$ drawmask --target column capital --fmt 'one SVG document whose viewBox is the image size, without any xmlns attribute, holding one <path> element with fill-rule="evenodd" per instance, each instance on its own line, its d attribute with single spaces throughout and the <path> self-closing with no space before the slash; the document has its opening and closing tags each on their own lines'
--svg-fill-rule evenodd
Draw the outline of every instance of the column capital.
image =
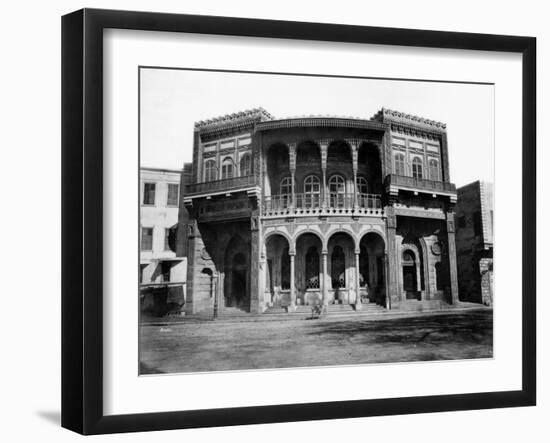
<svg viewBox="0 0 550 443">
<path fill-rule="evenodd" d="M 362 140 L 354 138 L 348 138 L 344 140 L 351 146 L 352 152 L 356 152 L 357 151 L 360 144 L 361 144 Z"/>
<path fill-rule="evenodd" d="M 323 138 L 321 139 L 317 139 L 315 140 L 318 145 L 320 146 L 321 150 L 327 150 L 328 148 L 328 147 L 332 141 L 332 140 L 327 138 Z"/>
</svg>

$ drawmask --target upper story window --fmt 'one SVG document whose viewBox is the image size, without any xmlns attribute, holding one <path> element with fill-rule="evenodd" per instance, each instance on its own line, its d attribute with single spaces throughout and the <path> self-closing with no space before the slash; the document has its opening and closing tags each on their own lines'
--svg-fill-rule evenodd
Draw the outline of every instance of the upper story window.
<svg viewBox="0 0 550 443">
<path fill-rule="evenodd" d="M 340 207 L 344 204 L 345 192 L 345 181 L 343 177 L 339 175 L 335 175 L 330 178 L 329 182 L 330 202 L 332 207 Z"/>
<path fill-rule="evenodd" d="M 415 157 L 413 160 L 412 165 L 412 169 L 413 177 L 417 179 L 423 179 L 422 163 L 421 159 L 419 157 Z"/>
<path fill-rule="evenodd" d="M 284 178 L 283 178 L 280 184 L 280 194 L 283 195 L 288 195 L 292 193 L 292 186 L 291 177 L 286 177 Z"/>
<path fill-rule="evenodd" d="M 155 203 L 155 199 L 156 183 L 144 183 L 144 187 L 143 202 L 144 205 L 154 205 Z"/>
<path fill-rule="evenodd" d="M 439 162 L 435 159 L 430 159 L 429 162 L 429 173 L 430 179 L 436 181 L 440 181 L 440 175 Z"/>
<path fill-rule="evenodd" d="M 306 206 L 317 206 L 320 201 L 320 182 L 318 177 L 313 175 L 309 175 L 311 176 L 306 177 L 304 181 L 304 202 Z"/>
<path fill-rule="evenodd" d="M 167 200 L 167 206 L 178 206 L 179 192 L 179 184 L 173 183 L 169 183 L 168 185 Z"/>
<path fill-rule="evenodd" d="M 216 164 L 215 160 L 207 160 L 204 165 L 204 181 L 206 182 L 216 180 L 217 172 Z"/>
<path fill-rule="evenodd" d="M 405 158 L 404 154 L 400 153 L 396 153 L 394 157 L 394 172 L 396 175 L 400 175 L 402 176 L 406 175 L 405 172 Z"/>
<path fill-rule="evenodd" d="M 234 166 L 233 161 L 230 157 L 226 157 L 223 161 L 222 166 L 222 179 L 224 179 L 233 178 L 234 174 Z"/>
<path fill-rule="evenodd" d="M 358 176 L 357 179 L 356 183 L 357 189 L 358 194 L 367 194 L 368 192 L 368 185 L 367 181 L 364 177 Z"/>
<path fill-rule="evenodd" d="M 252 171 L 251 166 L 251 156 L 250 154 L 246 154 L 241 158 L 240 163 L 240 175 L 242 176 L 246 176 L 251 175 Z"/>
</svg>

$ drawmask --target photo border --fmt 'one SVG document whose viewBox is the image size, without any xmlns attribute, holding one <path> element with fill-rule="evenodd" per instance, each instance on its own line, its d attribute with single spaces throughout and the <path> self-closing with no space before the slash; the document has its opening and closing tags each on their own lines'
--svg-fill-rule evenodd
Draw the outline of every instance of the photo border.
<svg viewBox="0 0 550 443">
<path fill-rule="evenodd" d="M 83 434 L 94 434 L 328 419 L 536 405 L 536 73 L 536 38 L 525 37 L 385 28 L 223 17 L 84 9 L 62 17 L 62 359 L 62 426 Z M 509 391 L 295 404 L 288 404 L 120 415 L 103 415 L 103 89 L 103 30 L 107 28 L 220 35 L 435 48 L 509 52 L 522 54 L 522 308 L 522 390 Z"/>
</svg>

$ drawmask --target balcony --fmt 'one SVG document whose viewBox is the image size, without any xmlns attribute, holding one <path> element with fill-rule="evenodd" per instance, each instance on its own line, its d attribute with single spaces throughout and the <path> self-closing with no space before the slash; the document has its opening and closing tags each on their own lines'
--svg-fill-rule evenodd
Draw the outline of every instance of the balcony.
<svg viewBox="0 0 550 443">
<path fill-rule="evenodd" d="M 189 184 L 185 186 L 185 198 L 206 196 L 216 194 L 221 194 L 249 190 L 259 186 L 257 177 L 253 175 L 249 175 L 247 176 L 235 177 L 212 181 L 206 182 Z"/>
<path fill-rule="evenodd" d="M 356 204 L 354 194 L 329 194 L 324 203 L 320 194 L 295 194 L 295 200 L 293 205 L 291 194 L 282 194 L 264 197 L 263 212 L 264 217 L 296 216 L 313 215 L 367 215 L 382 216 L 384 212 L 382 205 L 380 194 L 358 194 Z"/>
<path fill-rule="evenodd" d="M 391 174 L 386 177 L 385 182 L 386 191 L 391 194 L 396 195 L 399 190 L 406 190 L 437 195 L 443 195 L 450 196 L 452 200 L 456 200 L 456 187 L 454 183 L 415 178 L 414 177 Z"/>
</svg>

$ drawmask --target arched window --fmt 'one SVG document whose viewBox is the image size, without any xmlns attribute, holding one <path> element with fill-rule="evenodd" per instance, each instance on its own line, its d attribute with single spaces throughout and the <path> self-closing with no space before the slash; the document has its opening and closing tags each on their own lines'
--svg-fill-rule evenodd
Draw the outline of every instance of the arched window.
<svg viewBox="0 0 550 443">
<path fill-rule="evenodd" d="M 251 175 L 252 170 L 251 165 L 251 158 L 250 154 L 246 154 L 241 158 L 240 163 L 240 176 L 247 176 Z"/>
<path fill-rule="evenodd" d="M 422 165 L 422 161 L 419 157 L 415 157 L 413 160 L 412 165 L 412 169 L 413 177 L 417 179 L 421 179 L 423 178 Z"/>
<path fill-rule="evenodd" d="M 216 164 L 215 160 L 207 160 L 204 165 L 204 181 L 206 182 L 216 180 L 217 176 L 217 171 Z"/>
<path fill-rule="evenodd" d="M 287 177 L 283 178 L 280 184 L 280 197 L 283 208 L 286 208 L 290 202 L 292 193 L 292 181 L 291 177 Z"/>
<path fill-rule="evenodd" d="M 320 186 L 319 177 L 312 175 L 309 176 L 304 179 L 304 205 L 307 207 L 315 207 L 319 206 L 320 198 Z"/>
<path fill-rule="evenodd" d="M 335 175 L 330 178 L 329 182 L 330 204 L 331 207 L 343 207 L 345 199 L 345 181 L 343 177 L 339 175 Z"/>
<path fill-rule="evenodd" d="M 280 194 L 283 195 L 290 195 L 292 192 L 292 182 L 291 177 L 286 177 L 284 178 L 283 178 L 280 184 Z"/>
<path fill-rule="evenodd" d="M 333 289 L 342 288 L 346 288 L 345 269 L 345 256 L 343 250 L 341 246 L 338 245 L 334 247 L 331 257 L 331 273 L 332 285 Z"/>
<path fill-rule="evenodd" d="M 435 159 L 430 159 L 429 162 L 429 173 L 430 179 L 436 181 L 440 181 L 439 164 L 437 160 Z"/>
<path fill-rule="evenodd" d="M 315 246 L 311 246 L 308 250 L 305 257 L 305 268 L 306 288 L 310 289 L 317 289 L 320 287 L 319 280 L 319 255 Z"/>
<path fill-rule="evenodd" d="M 405 168 L 405 158 L 404 154 L 400 153 L 396 153 L 394 157 L 394 172 L 396 175 L 400 175 L 402 176 L 406 175 Z"/>
<path fill-rule="evenodd" d="M 407 250 L 403 252 L 402 257 L 402 264 L 405 265 L 414 265 L 415 261 L 415 257 L 413 252 L 409 250 Z"/>
<path fill-rule="evenodd" d="M 364 177 L 358 176 L 356 180 L 358 203 L 360 207 L 367 207 L 368 201 L 368 185 L 367 181 Z"/>
<path fill-rule="evenodd" d="M 234 174 L 234 166 L 233 161 L 230 157 L 226 157 L 223 161 L 222 166 L 222 179 L 225 179 L 232 178 Z"/>
</svg>

